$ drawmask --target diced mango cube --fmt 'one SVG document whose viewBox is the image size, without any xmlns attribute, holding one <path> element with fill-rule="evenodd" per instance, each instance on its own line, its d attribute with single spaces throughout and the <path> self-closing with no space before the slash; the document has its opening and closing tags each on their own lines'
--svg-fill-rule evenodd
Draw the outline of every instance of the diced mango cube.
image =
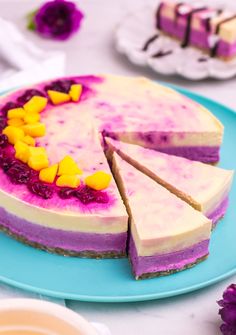
<svg viewBox="0 0 236 335">
<path fill-rule="evenodd" d="M 30 153 L 29 152 L 29 148 L 27 144 L 21 141 L 17 141 L 15 145 L 14 144 L 15 154 L 15 158 L 16 158 L 25 163 L 27 163 L 29 158 Z"/>
<path fill-rule="evenodd" d="M 49 90 L 47 92 L 49 96 L 50 99 L 54 105 L 56 105 L 64 103 L 70 101 L 71 98 L 69 94 L 57 91 Z"/>
<path fill-rule="evenodd" d="M 50 166 L 47 168 L 42 169 L 39 174 L 39 177 L 40 181 L 46 182 L 49 183 L 53 183 L 57 174 L 58 166 L 58 164 L 53 164 L 55 165 Z"/>
<path fill-rule="evenodd" d="M 48 158 L 46 154 L 40 154 L 38 155 L 34 155 L 30 156 L 28 162 L 28 166 L 37 171 L 39 171 L 43 169 L 48 167 L 49 165 L 49 163 Z"/>
<path fill-rule="evenodd" d="M 75 84 L 71 85 L 70 89 L 69 94 L 73 102 L 78 102 L 80 98 L 82 91 L 82 85 L 80 84 Z"/>
<path fill-rule="evenodd" d="M 13 119 L 9 119 L 7 122 L 7 123 L 9 126 L 20 127 L 23 125 L 24 125 L 24 121 L 22 119 L 14 118 Z"/>
<path fill-rule="evenodd" d="M 7 117 L 10 119 L 17 119 L 15 118 L 19 119 L 24 118 L 25 114 L 25 110 L 23 108 L 19 107 L 20 108 L 16 108 L 8 110 Z"/>
<path fill-rule="evenodd" d="M 30 155 L 31 156 L 43 155 L 47 155 L 46 150 L 44 147 L 29 147 Z"/>
<path fill-rule="evenodd" d="M 24 117 L 24 122 L 27 124 L 32 124 L 36 123 L 40 121 L 40 115 L 37 113 L 26 113 L 26 115 Z"/>
<path fill-rule="evenodd" d="M 28 135 L 27 135 L 22 139 L 22 143 L 23 142 L 29 145 L 29 146 L 33 146 L 34 147 L 36 143 L 35 139 L 32 137 Z"/>
<path fill-rule="evenodd" d="M 8 141 L 12 144 L 14 144 L 18 141 L 23 139 L 25 134 L 24 135 L 24 131 L 20 128 L 19 128 L 12 126 L 8 126 L 3 130 L 3 134 L 4 134 L 8 137 Z"/>
<path fill-rule="evenodd" d="M 66 187 L 77 188 L 80 184 L 80 180 L 78 176 L 74 175 L 63 175 L 57 178 L 56 185 L 60 187 Z"/>
<path fill-rule="evenodd" d="M 29 135 L 33 137 L 41 137 L 45 135 L 46 131 L 46 129 L 45 124 L 41 123 L 35 123 L 33 124 L 27 124 L 22 126 L 22 128 L 26 135 Z"/>
<path fill-rule="evenodd" d="M 106 189 L 109 185 L 111 181 L 112 178 L 110 174 L 107 173 L 102 171 L 99 171 L 85 178 L 85 184 L 91 188 L 97 190 L 101 190 Z"/>
<path fill-rule="evenodd" d="M 73 158 L 68 155 L 64 157 L 59 163 L 58 176 L 65 175 L 72 175 L 81 174 L 83 173 L 81 169 L 78 168 L 77 164 L 74 160 Z"/>
<path fill-rule="evenodd" d="M 30 113 L 38 113 L 42 112 L 45 108 L 47 104 L 48 99 L 46 97 L 38 96 L 34 96 L 26 103 L 25 103 L 23 107 L 24 107 L 25 111 L 29 112 Z"/>
</svg>

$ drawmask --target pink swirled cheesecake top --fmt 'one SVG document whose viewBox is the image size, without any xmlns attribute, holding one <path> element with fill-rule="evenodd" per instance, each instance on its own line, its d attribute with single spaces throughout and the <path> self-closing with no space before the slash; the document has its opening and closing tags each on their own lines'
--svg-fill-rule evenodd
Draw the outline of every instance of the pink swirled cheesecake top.
<svg viewBox="0 0 236 335">
<path fill-rule="evenodd" d="M 50 105 L 41 113 L 42 121 L 46 126 L 46 133 L 44 137 L 37 139 L 37 145 L 46 148 L 51 165 L 55 163 L 68 154 L 76 161 L 86 176 L 101 169 L 109 173 L 110 171 L 98 140 L 98 131 L 121 135 L 133 141 L 135 137 L 140 137 L 144 134 L 150 135 L 155 132 L 162 134 L 168 134 L 168 138 L 163 138 L 163 144 L 178 145 L 197 144 L 196 138 L 202 137 L 206 134 L 211 134 L 210 145 L 220 145 L 223 130 L 222 125 L 203 107 L 170 89 L 154 83 L 144 78 L 130 78 L 111 76 L 88 76 L 68 78 L 63 80 L 71 80 L 82 85 L 83 89 L 81 98 L 78 104 L 70 102 L 56 106 Z M 85 206 L 73 198 L 69 199 L 60 199 L 57 194 L 52 198 L 45 201 L 30 193 L 23 184 L 13 188 L 4 174 L 1 170 L 0 186 L 3 191 L 30 204 L 56 211 L 75 211 L 103 213 L 111 207 L 115 212 L 122 209 L 121 201 L 114 180 L 106 191 L 110 200 L 106 203 L 89 204 Z M 18 101 L 25 90 L 20 90 L 3 97 L 0 102 L 2 106 L 10 101 Z M 46 94 L 49 82 L 32 87 Z"/>
</svg>

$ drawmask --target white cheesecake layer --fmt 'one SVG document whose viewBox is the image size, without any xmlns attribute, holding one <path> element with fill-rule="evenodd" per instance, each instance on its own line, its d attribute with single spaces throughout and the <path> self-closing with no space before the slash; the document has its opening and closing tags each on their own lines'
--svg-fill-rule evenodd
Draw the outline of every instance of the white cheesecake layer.
<svg viewBox="0 0 236 335">
<path fill-rule="evenodd" d="M 118 214 L 107 211 L 107 215 L 96 213 L 84 213 L 72 212 L 70 213 L 66 212 L 49 210 L 34 206 L 20 200 L 0 190 L 0 201 L 1 205 L 7 212 L 28 222 L 46 227 L 67 231 L 81 232 L 103 234 L 115 234 L 125 232 L 127 231 L 127 215 L 124 211 Z"/>
</svg>

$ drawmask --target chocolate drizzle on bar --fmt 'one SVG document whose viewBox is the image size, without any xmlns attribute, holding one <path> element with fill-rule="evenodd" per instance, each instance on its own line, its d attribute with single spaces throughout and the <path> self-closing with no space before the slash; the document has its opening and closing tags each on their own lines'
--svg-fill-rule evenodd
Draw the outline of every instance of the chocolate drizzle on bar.
<svg viewBox="0 0 236 335">
<path fill-rule="evenodd" d="M 144 43 L 144 44 L 142 48 L 142 51 L 147 51 L 149 47 L 159 36 L 160 35 L 156 34 L 152 36 Z"/>
<path fill-rule="evenodd" d="M 167 50 L 169 51 L 160 51 L 153 55 L 152 54 L 152 58 L 160 58 L 171 54 L 174 52 L 171 50 Z"/>
<path fill-rule="evenodd" d="M 158 7 L 156 15 L 156 28 L 160 30 L 161 30 L 161 21 L 160 23 L 161 19 L 161 12 L 164 5 L 165 4 L 161 2 Z"/>
<path fill-rule="evenodd" d="M 174 9 L 175 17 L 175 23 L 177 23 L 178 18 L 181 14 L 180 15 L 179 8 L 183 5 L 185 4 L 182 2 L 180 2 L 176 4 Z"/>
<path fill-rule="evenodd" d="M 207 7 L 198 7 L 200 8 L 195 8 L 191 10 L 188 14 L 187 19 L 187 24 L 184 38 L 181 46 L 184 48 L 188 46 L 190 38 L 191 33 L 192 19 L 194 14 L 203 10 L 207 9 Z"/>
<path fill-rule="evenodd" d="M 207 32 L 211 32 L 211 20 L 216 17 L 220 15 L 220 13 L 221 15 L 223 11 L 222 9 L 217 9 L 213 16 L 211 12 L 209 16 L 209 18 L 208 16 L 205 20 L 205 27 Z"/>
</svg>

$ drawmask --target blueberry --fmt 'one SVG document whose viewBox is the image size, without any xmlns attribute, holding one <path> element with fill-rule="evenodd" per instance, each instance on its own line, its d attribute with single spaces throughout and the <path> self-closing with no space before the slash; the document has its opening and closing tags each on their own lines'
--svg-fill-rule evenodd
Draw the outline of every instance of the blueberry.
<svg viewBox="0 0 236 335">
<path fill-rule="evenodd" d="M 10 167 L 7 169 L 6 173 L 10 179 L 12 183 L 17 184 L 26 184 L 29 182 L 31 174 L 31 171 L 27 165 L 21 162 L 17 161 L 17 162 L 12 163 Z"/>
<path fill-rule="evenodd" d="M 84 204 L 88 204 L 93 202 L 100 203 L 107 203 L 109 200 L 107 193 L 99 191 L 94 190 L 88 187 L 88 186 L 84 186 L 75 191 L 75 196 Z"/>
<path fill-rule="evenodd" d="M 48 199 L 52 198 L 53 194 L 53 191 L 52 187 L 49 186 L 38 181 L 38 182 L 29 183 L 28 186 L 29 190 L 33 193 L 44 199 Z"/>
<path fill-rule="evenodd" d="M 85 186 L 83 187 L 82 187 L 77 190 L 76 189 L 75 196 L 84 204 L 88 204 L 95 201 L 94 193 L 92 189 L 86 186 Z"/>
<path fill-rule="evenodd" d="M 18 103 L 12 102 L 8 102 L 1 108 L 1 112 L 4 117 L 8 116 L 7 115 L 8 110 L 21 107 L 22 105 Z"/>
<path fill-rule="evenodd" d="M 0 146 L 1 148 L 5 148 L 8 144 L 8 138 L 5 134 L 1 134 L 0 137 Z"/>
<path fill-rule="evenodd" d="M 44 87 L 45 91 L 52 90 L 61 92 L 66 93 L 68 93 L 70 89 L 71 85 L 75 83 L 75 81 L 68 79 L 64 79 L 66 80 L 58 80 L 53 82 L 46 86 Z"/>
<path fill-rule="evenodd" d="M 68 199 L 74 196 L 75 192 L 75 190 L 68 187 L 63 187 L 65 188 L 61 188 L 58 193 L 58 194 L 60 197 L 60 198 L 64 199 Z"/>
</svg>

